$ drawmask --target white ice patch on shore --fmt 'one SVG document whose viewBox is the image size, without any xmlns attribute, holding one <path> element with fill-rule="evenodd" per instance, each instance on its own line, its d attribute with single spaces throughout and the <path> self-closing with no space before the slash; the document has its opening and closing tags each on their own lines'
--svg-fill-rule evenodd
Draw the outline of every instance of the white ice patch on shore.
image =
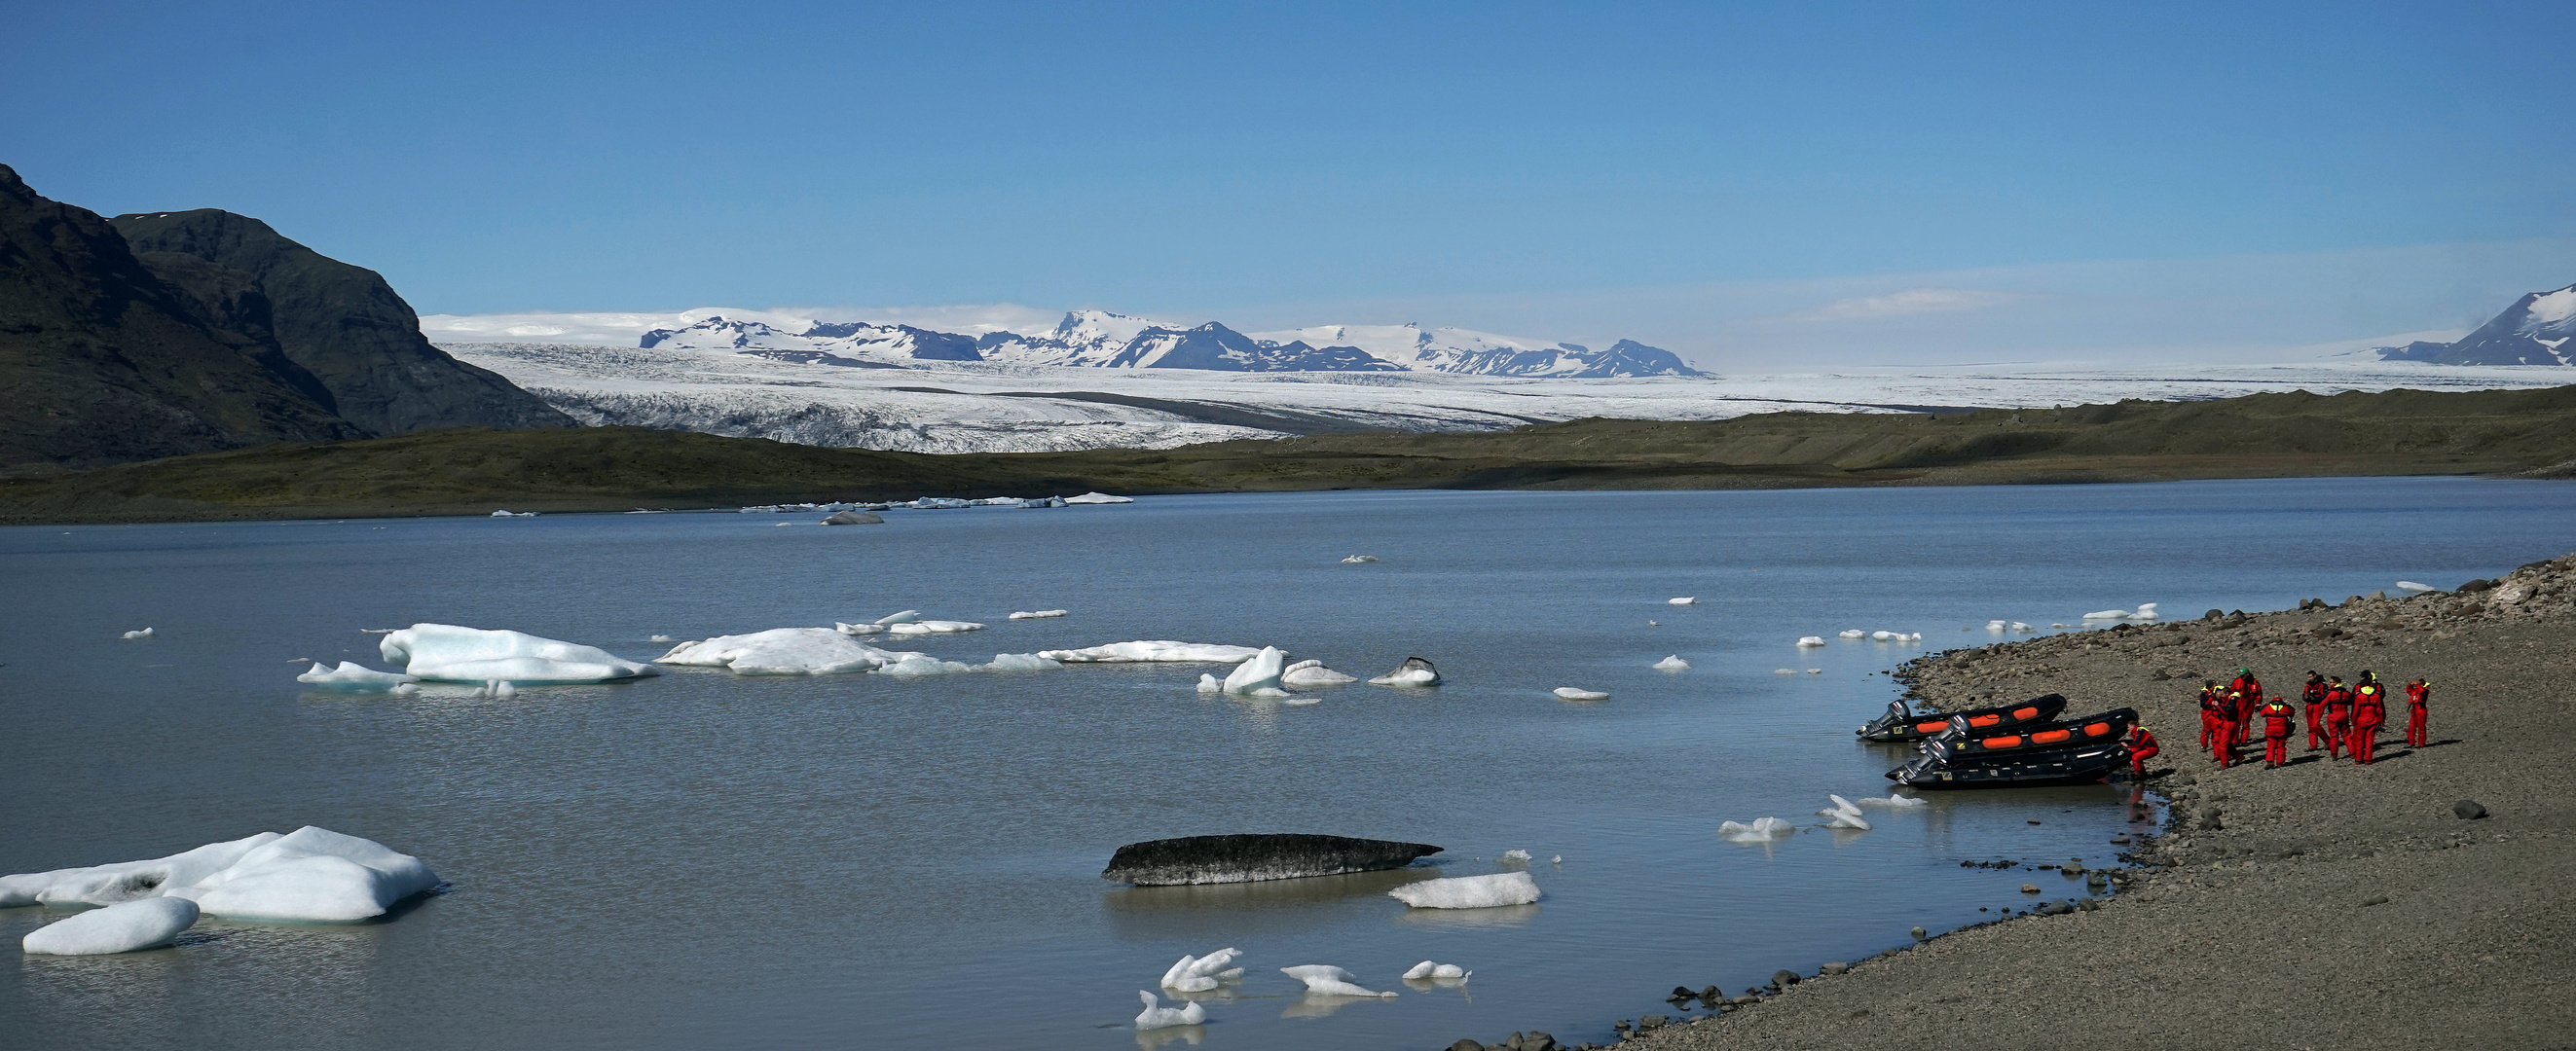
<svg viewBox="0 0 2576 1051">
<path fill-rule="evenodd" d="M 355 693 L 397 692 L 415 682 L 412 676 L 370 669 L 354 662 L 342 661 L 336 668 L 326 669 L 320 662 L 314 662 L 309 670 L 297 676 L 296 681 L 326 692 Z"/>
<path fill-rule="evenodd" d="M 1108 644 L 1080 649 L 1038 651 L 1037 656 L 1068 663 L 1119 663 L 1130 662 L 1219 663 L 1238 664 L 1260 654 L 1259 648 L 1158 640 L 1147 640 Z"/>
<path fill-rule="evenodd" d="M 1541 892 L 1526 870 L 1476 876 L 1435 879 L 1401 886 L 1389 891 L 1389 895 L 1415 908 L 1470 909 L 1528 904 L 1540 900 Z"/>
<path fill-rule="evenodd" d="M 1371 991 L 1356 984 L 1356 976 L 1342 968 L 1326 965 L 1302 965 L 1294 967 L 1282 968 L 1281 972 L 1302 981 L 1309 992 L 1330 995 L 1391 998 L 1397 993 Z"/>
<path fill-rule="evenodd" d="M 1692 666 L 1688 662 L 1677 655 L 1672 655 L 1655 663 L 1652 667 L 1656 670 L 1671 672 L 1687 670 Z"/>
<path fill-rule="evenodd" d="M 195 902 L 181 898 L 155 897 L 118 903 L 99 910 L 83 912 L 29 932 L 22 940 L 22 951 L 30 955 L 100 955 L 127 952 L 164 945 L 197 921 L 201 911 Z"/>
<path fill-rule="evenodd" d="M 1784 820 L 1773 817 L 1761 817 L 1748 824 L 1730 820 L 1722 823 L 1719 830 L 1723 837 L 1736 842 L 1764 842 L 1793 834 L 1796 826 Z"/>
<path fill-rule="evenodd" d="M 1607 692 L 1586 690 L 1570 687 L 1560 687 L 1553 691 L 1554 695 L 1562 699 L 1577 701 L 1592 701 L 1605 700 L 1610 696 Z"/>
<path fill-rule="evenodd" d="M 1205 1010 L 1201 1004 L 1192 1002 L 1179 1009 L 1159 1007 L 1159 998 L 1152 992 L 1138 990 L 1144 1009 L 1135 1019 L 1135 1026 L 1140 1031 L 1199 1024 L 1205 1020 Z"/>
<path fill-rule="evenodd" d="M 207 845 L 165 858 L 0 877 L 0 907 L 36 904 L 111 904 L 159 896 L 191 899 L 205 914 L 232 918 L 314 922 L 350 922 L 380 915 L 395 902 L 436 885 L 437 877 L 415 857 L 395 852 L 373 841 L 307 826 L 285 836 L 269 833 Z"/>
<path fill-rule="evenodd" d="M 1288 665 L 1282 673 L 1281 680 L 1283 686 L 1300 689 L 1318 686 L 1339 685 L 1358 681 L 1357 677 L 1344 674 L 1325 667 L 1320 660 L 1305 660 Z"/>
<path fill-rule="evenodd" d="M 860 642 L 838 630 L 819 628 L 779 628 L 741 635 L 730 635 L 682 643 L 657 659 L 658 663 L 686 666 L 725 667 L 741 675 L 819 675 L 875 671 L 910 658 L 928 659 L 928 655 L 909 651 L 884 651 Z"/>
<path fill-rule="evenodd" d="M 651 664 L 629 661 L 596 648 L 505 630 L 490 630 L 422 622 L 383 636 L 379 652 L 387 662 L 404 667 L 406 674 L 420 680 L 479 683 L 500 680 L 532 685 L 595 683 L 660 674 Z"/>
<path fill-rule="evenodd" d="M 1211 991 L 1221 983 L 1241 980 L 1244 968 L 1227 966 L 1240 955 L 1240 950 L 1230 947 L 1210 953 L 1203 957 L 1183 956 L 1168 970 L 1159 983 L 1162 988 L 1184 993 Z"/>
</svg>

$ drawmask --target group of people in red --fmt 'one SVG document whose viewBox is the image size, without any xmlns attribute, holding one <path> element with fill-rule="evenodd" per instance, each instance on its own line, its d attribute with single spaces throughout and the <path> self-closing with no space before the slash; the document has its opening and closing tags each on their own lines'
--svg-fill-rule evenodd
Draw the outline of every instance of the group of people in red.
<svg viewBox="0 0 2576 1051">
<path fill-rule="evenodd" d="M 2276 693 L 2265 700 L 2262 685 L 2248 668 L 2240 668 L 2237 677 L 2222 688 L 2214 679 L 2206 681 L 2199 698 L 2202 718 L 2201 742 L 2222 768 L 2238 763 L 2236 748 L 2251 743 L 2257 720 L 2262 724 L 2266 770 L 2288 764 L 2289 743 L 2301 714 Z M 2374 762 L 2378 731 L 2387 720 L 2388 688 L 2372 671 L 2363 670 L 2354 684 L 2311 670 L 2301 692 L 2310 753 L 2323 748 L 2333 759 L 2348 756 L 2362 766 Z M 2405 742 L 2411 746 L 2427 745 L 2428 682 L 2419 678 L 2404 684 L 2409 713 Z"/>
</svg>

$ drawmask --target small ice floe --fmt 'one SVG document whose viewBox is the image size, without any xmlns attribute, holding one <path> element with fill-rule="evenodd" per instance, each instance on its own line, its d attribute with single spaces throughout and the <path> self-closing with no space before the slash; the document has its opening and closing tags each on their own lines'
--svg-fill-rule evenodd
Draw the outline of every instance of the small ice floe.
<svg viewBox="0 0 2576 1051">
<path fill-rule="evenodd" d="M 1315 697 L 1288 697 L 1283 699 L 1279 703 L 1289 706 L 1304 706 L 1318 704 L 1323 699 Z"/>
<path fill-rule="evenodd" d="M 475 683 L 501 679 L 524 685 L 549 685 L 595 683 L 660 674 L 651 664 L 625 660 L 596 648 L 505 630 L 489 630 L 423 622 L 385 635 L 378 646 L 383 659 L 418 680 Z"/>
<path fill-rule="evenodd" d="M 1239 665 L 1222 683 L 1223 691 L 1230 694 L 1250 696 L 1284 696 L 1287 691 L 1281 686 L 1284 669 L 1284 655 L 1275 647 L 1265 647 L 1256 654 Z"/>
<path fill-rule="evenodd" d="M 680 641 L 674 637 L 664 634 L 655 634 L 648 637 L 647 641 L 655 643 L 674 643 Z"/>
<path fill-rule="evenodd" d="M 997 653 L 991 663 L 985 666 L 987 670 L 998 671 L 1036 671 L 1063 667 L 1061 663 L 1032 653 L 1026 654 L 1001 654 Z"/>
<path fill-rule="evenodd" d="M 1226 966 L 1241 955 L 1240 950 L 1229 947 L 1198 957 L 1185 955 L 1169 968 L 1159 983 L 1161 988 L 1183 993 L 1204 992 L 1217 988 L 1221 983 L 1239 981 L 1244 973 L 1244 968 Z"/>
<path fill-rule="evenodd" d="M 1380 992 L 1368 990 L 1356 984 L 1356 976 L 1342 968 L 1326 965 L 1303 965 L 1280 969 L 1284 973 L 1303 982 L 1309 992 L 1328 995 L 1391 998 L 1399 995 L 1393 992 Z"/>
<path fill-rule="evenodd" d="M 1723 837 L 1735 842 L 1764 842 L 1794 834 L 1795 826 L 1784 820 L 1773 817 L 1761 817 L 1748 824 L 1725 820 L 1718 830 Z"/>
<path fill-rule="evenodd" d="M 1425 960 L 1404 972 L 1403 979 L 1410 981 L 1417 981 L 1437 979 L 1463 980 L 1473 973 L 1455 964 L 1442 964 L 1429 960 Z"/>
<path fill-rule="evenodd" d="M 1375 563 L 1380 560 L 1374 555 L 1351 555 L 1340 560 L 1344 564 L 1358 564 Z"/>
<path fill-rule="evenodd" d="M 1553 865 L 1561 865 L 1563 861 L 1562 855 L 1552 855 L 1550 862 Z"/>
<path fill-rule="evenodd" d="M 207 916 L 293 922 L 352 922 L 378 916 L 394 903 L 437 885 L 437 877 L 418 859 L 369 840 L 307 826 L 287 835 L 265 832 L 238 840 L 209 844 L 164 858 L 0 877 L 0 907 L 75 904 L 107 905 L 162 896 L 191 900 Z"/>
<path fill-rule="evenodd" d="M 1871 632 L 1870 638 L 1875 641 L 1900 642 L 1919 641 L 1921 637 L 1920 633 L 1910 633 L 1882 630 Z"/>
<path fill-rule="evenodd" d="M 915 620 L 908 622 L 886 625 L 887 631 L 891 634 L 901 636 L 959 633 L 984 630 L 984 623 L 943 620 Z"/>
<path fill-rule="evenodd" d="M 296 681 L 326 692 L 357 693 L 391 692 L 415 682 L 412 676 L 373 670 L 353 662 L 343 661 L 335 668 L 327 669 L 319 662 L 313 662 L 310 669 L 297 677 Z"/>
<path fill-rule="evenodd" d="M 501 679 L 488 680 L 473 696 L 480 699 L 509 699 L 515 697 L 516 689 L 510 681 Z"/>
<path fill-rule="evenodd" d="M 1859 806 L 1841 796 L 1829 794 L 1834 807 L 1816 812 L 1819 816 L 1827 818 L 1827 827 L 1868 830 L 1872 827 L 1863 817 Z"/>
<path fill-rule="evenodd" d="M 154 628 L 148 627 L 143 629 L 123 632 L 120 637 L 126 640 L 136 640 L 154 637 Z"/>
<path fill-rule="evenodd" d="M 1060 508 L 1066 506 L 1066 501 L 1060 497 L 1048 497 L 1021 500 L 1018 505 L 1021 509 L 1037 509 Z"/>
<path fill-rule="evenodd" d="M 1540 900 L 1541 892 L 1527 872 L 1518 870 L 1486 875 L 1435 879 L 1405 885 L 1389 891 L 1389 895 L 1415 908 L 1452 909 L 1474 909 L 1528 904 Z"/>
<path fill-rule="evenodd" d="M 534 512 L 522 512 L 514 513 L 504 509 L 500 509 L 491 513 L 490 518 L 520 518 L 537 517 L 540 513 Z"/>
<path fill-rule="evenodd" d="M 2084 614 L 2082 619 L 2086 621 L 2105 621 L 2126 620 L 2149 621 L 2158 619 L 2155 603 L 2141 604 L 2135 611 L 2116 609 L 2098 611 Z"/>
<path fill-rule="evenodd" d="M 1527 864 L 1531 859 L 1531 855 L 1524 849 L 1515 848 L 1506 851 L 1500 856 L 1500 860 L 1506 863 L 1518 863 Z"/>
<path fill-rule="evenodd" d="M 368 628 L 370 629 L 358 629 L 360 633 L 376 635 L 387 635 L 403 629 L 394 628 L 378 629 Z"/>
<path fill-rule="evenodd" d="M 901 678 L 908 677 L 921 677 L 968 673 L 983 670 L 977 666 L 961 662 L 939 659 L 923 654 L 908 654 L 903 659 L 875 669 L 874 674 Z"/>
<path fill-rule="evenodd" d="M 1282 673 L 1281 680 L 1283 686 L 1300 689 L 1318 686 L 1339 685 L 1358 681 L 1357 677 L 1344 674 L 1325 667 L 1320 660 L 1306 660 L 1289 664 Z"/>
<path fill-rule="evenodd" d="M 929 659 L 928 655 L 909 651 L 885 651 L 860 642 L 839 630 L 818 628 L 780 628 L 747 634 L 722 636 L 679 644 L 658 659 L 657 663 L 682 666 L 725 667 L 740 675 L 824 675 L 875 671 L 908 659 Z"/>
<path fill-rule="evenodd" d="M 942 509 L 965 509 L 976 505 L 972 502 L 964 499 L 932 497 L 922 497 L 901 506 L 908 506 L 913 509 L 925 510 Z"/>
<path fill-rule="evenodd" d="M 2029 633 L 2037 630 L 2034 626 L 2025 622 L 2014 621 L 2010 626 L 2011 630 L 2017 633 Z M 1915 637 L 1919 639 L 1919 633 Z"/>
<path fill-rule="evenodd" d="M 2412 581 L 2400 580 L 2394 584 L 2399 589 L 2420 594 L 2439 590 L 2438 588 Z"/>
<path fill-rule="evenodd" d="M 1205 1008 L 1200 1004 L 1192 1001 L 1181 1008 L 1168 1008 L 1159 1006 L 1159 999 L 1153 992 L 1138 990 L 1144 1009 L 1135 1019 L 1135 1026 L 1139 1031 L 1200 1024 L 1205 1020 Z"/>
<path fill-rule="evenodd" d="M 839 622 L 835 622 L 834 630 L 846 635 L 857 636 L 880 634 L 887 630 L 884 626 L 872 623 L 864 624 L 855 624 Z"/>
<path fill-rule="evenodd" d="M 884 520 L 881 516 L 873 512 L 850 510 L 845 510 L 834 513 L 823 519 L 819 524 L 829 526 L 883 524 Z"/>
<path fill-rule="evenodd" d="M 1576 701 L 1594 701 L 1605 700 L 1609 697 L 1608 693 L 1601 691 L 1593 691 L 1570 687 L 1560 687 L 1553 691 L 1554 695 L 1562 699 Z"/>
<path fill-rule="evenodd" d="M 1648 627 L 1660 627 L 1660 622 L 1652 619 L 1648 621 Z"/>
<path fill-rule="evenodd" d="M 872 623 L 879 627 L 888 627 L 898 624 L 911 623 L 920 619 L 918 611 L 909 609 L 879 618 Z"/>
<path fill-rule="evenodd" d="M 2009 621 L 2002 619 L 1990 619 L 1985 626 L 1986 630 L 1994 632 L 2003 632 L 2008 629 Z"/>
<path fill-rule="evenodd" d="M 1796 669 L 1788 668 L 1778 668 L 1774 670 L 1774 675 L 1795 675 L 1800 673 Z"/>
<path fill-rule="evenodd" d="M 22 950 L 29 955 L 100 955 L 127 952 L 164 945 L 195 923 L 201 912 L 195 901 L 171 897 L 152 897 L 118 903 L 99 910 L 80 913 L 29 932 L 22 940 Z"/>
<path fill-rule="evenodd" d="M 1655 670 L 1671 672 L 1687 670 L 1692 666 L 1687 661 L 1681 658 L 1676 654 L 1663 659 L 1652 666 Z"/>
<path fill-rule="evenodd" d="M 1407 657 L 1395 670 L 1369 680 L 1371 684 L 1387 686 L 1412 687 L 1426 687 L 1440 685 L 1443 681 L 1431 662 L 1418 656 Z"/>
<path fill-rule="evenodd" d="M 1819 668 L 1809 668 L 1804 670 L 1804 673 L 1810 675 L 1820 675 L 1823 669 Z"/>
<path fill-rule="evenodd" d="M 1129 504 L 1134 502 L 1132 498 L 1107 494 L 1094 491 L 1076 497 L 1063 498 L 1065 505 L 1096 505 Z"/>
<path fill-rule="evenodd" d="M 1865 629 L 1845 629 L 1838 633 L 1838 637 L 1847 640 L 1856 640 L 1865 638 L 1869 635 Z"/>
<path fill-rule="evenodd" d="M 1810 636 L 1800 637 L 1795 644 L 1799 647 L 1804 648 L 1822 647 L 1828 643 L 1820 636 Z"/>
<path fill-rule="evenodd" d="M 1013 620 L 1046 619 L 1065 617 L 1069 611 L 1062 609 L 1053 610 L 1017 611 L 1010 613 L 1008 619 Z"/>
<path fill-rule="evenodd" d="M 1036 655 L 1067 663 L 1116 663 L 1139 662 L 1202 663 L 1239 663 L 1259 654 L 1258 648 L 1159 640 L 1146 640 L 1109 644 L 1080 649 L 1038 651 Z"/>
<path fill-rule="evenodd" d="M 2131 614 L 2129 619 L 2136 621 L 2150 621 L 2159 619 L 2157 611 L 2157 603 L 2143 603 Z"/>
<path fill-rule="evenodd" d="M 779 522 L 773 523 L 773 527 L 791 527 L 797 524 L 793 522 Z"/>
<path fill-rule="evenodd" d="M 1925 805 L 1925 800 L 1892 793 L 1885 797 L 1866 797 L 1856 801 L 1863 807 L 1873 806 L 1895 809 L 1903 809 Z"/>
<path fill-rule="evenodd" d="M 1697 601 L 1695 596 L 1687 596 L 1683 597 L 1675 597 L 1667 600 L 1668 605 L 1680 606 L 1695 605 Z"/>
<path fill-rule="evenodd" d="M 1223 682 L 1211 674 L 1202 674 L 1196 685 L 1196 691 L 1201 694 L 1216 694 L 1223 692 Z"/>
</svg>

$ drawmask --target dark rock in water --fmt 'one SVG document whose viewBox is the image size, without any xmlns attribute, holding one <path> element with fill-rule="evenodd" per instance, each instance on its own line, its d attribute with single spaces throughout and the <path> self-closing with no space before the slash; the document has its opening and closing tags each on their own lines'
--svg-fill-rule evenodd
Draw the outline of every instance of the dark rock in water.
<svg viewBox="0 0 2576 1051">
<path fill-rule="evenodd" d="M 1486 1046 L 1476 1040 L 1463 1038 L 1451 1044 L 1447 1051 L 1487 1051 Z"/>
<path fill-rule="evenodd" d="M 1702 989 L 1698 995 L 1704 1005 L 1713 1008 L 1725 1002 L 1727 998 L 1721 988 L 1713 984 Z"/>
<path fill-rule="evenodd" d="M 1676 986 L 1674 990 L 1666 997 L 1667 1001 L 1679 1006 L 1696 999 L 1697 995 L 1695 991 L 1683 986 Z"/>
<path fill-rule="evenodd" d="M 1792 985 L 1800 982 L 1800 976 L 1794 971 L 1784 969 L 1774 972 L 1773 983 L 1782 986 Z"/>
<path fill-rule="evenodd" d="M 883 524 L 884 519 L 874 512 L 855 511 L 841 511 L 826 517 L 820 524 L 831 525 Z"/>
<path fill-rule="evenodd" d="M 1832 975 L 1846 973 L 1849 969 L 1849 964 L 1844 962 L 1829 962 L 1822 964 L 1820 974 Z"/>
<path fill-rule="evenodd" d="M 1523 1051 L 1562 1051 L 1550 1033 L 1532 1031 L 1523 1036 L 1521 1047 Z"/>
<path fill-rule="evenodd" d="M 1910 933 L 1913 938 L 1920 940 L 1928 938 L 1928 932 L 1924 927 L 1917 926 L 1910 929 Z"/>
<path fill-rule="evenodd" d="M 1309 834 L 1243 834 L 1187 837 L 1140 842 L 1120 847 L 1102 874 L 1103 878 L 1142 886 L 1252 882 L 1396 868 L 1443 850 L 1436 845 Z"/>
<path fill-rule="evenodd" d="M 2473 820 L 2483 818 L 2488 815 L 2487 809 L 2481 804 L 2471 800 L 2464 799 L 2455 803 L 2452 809 L 2457 817 L 2464 820 Z"/>
<path fill-rule="evenodd" d="M 2075 907 L 2070 903 L 2062 901 L 2045 903 L 2036 910 L 2043 915 L 2063 915 L 2075 911 Z"/>
<path fill-rule="evenodd" d="M 1668 1021 L 1668 1017 L 1661 1015 L 1646 1015 L 1637 1020 L 1636 1029 L 1641 1032 L 1663 1027 Z"/>
</svg>

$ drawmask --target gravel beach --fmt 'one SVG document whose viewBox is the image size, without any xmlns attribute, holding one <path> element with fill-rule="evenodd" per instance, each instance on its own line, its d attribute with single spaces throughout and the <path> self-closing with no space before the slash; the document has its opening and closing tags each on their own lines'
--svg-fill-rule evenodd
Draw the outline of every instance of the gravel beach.
<svg viewBox="0 0 2576 1051">
<path fill-rule="evenodd" d="M 2013 1047 L 2576 1048 L 2576 834 L 2576 554 L 2450 592 L 2381 599 L 2329 597 L 2326 607 L 2094 630 L 1926 655 L 1898 672 L 1926 702 L 1951 709 L 2060 691 L 2074 714 L 2134 705 L 2165 750 L 2150 765 L 2150 785 L 2171 797 L 2170 820 L 2098 909 L 2018 918 L 1940 935 L 1715 1015 L 1693 1009 L 1622 1043 L 1644 1049 Z M 2242 666 L 2293 703 L 2309 669 L 2346 678 L 2372 668 L 2395 690 L 2376 763 L 2365 767 L 2307 752 L 2304 727 L 2293 737 L 2291 765 L 2264 770 L 2260 740 L 2227 770 L 2197 748 L 2199 682 L 2228 679 Z M 2432 682 L 2429 746 L 2406 748 L 2402 683 L 2421 676 Z M 2463 799 L 2483 805 L 2487 816 L 2468 820 L 2454 813 Z"/>
</svg>

